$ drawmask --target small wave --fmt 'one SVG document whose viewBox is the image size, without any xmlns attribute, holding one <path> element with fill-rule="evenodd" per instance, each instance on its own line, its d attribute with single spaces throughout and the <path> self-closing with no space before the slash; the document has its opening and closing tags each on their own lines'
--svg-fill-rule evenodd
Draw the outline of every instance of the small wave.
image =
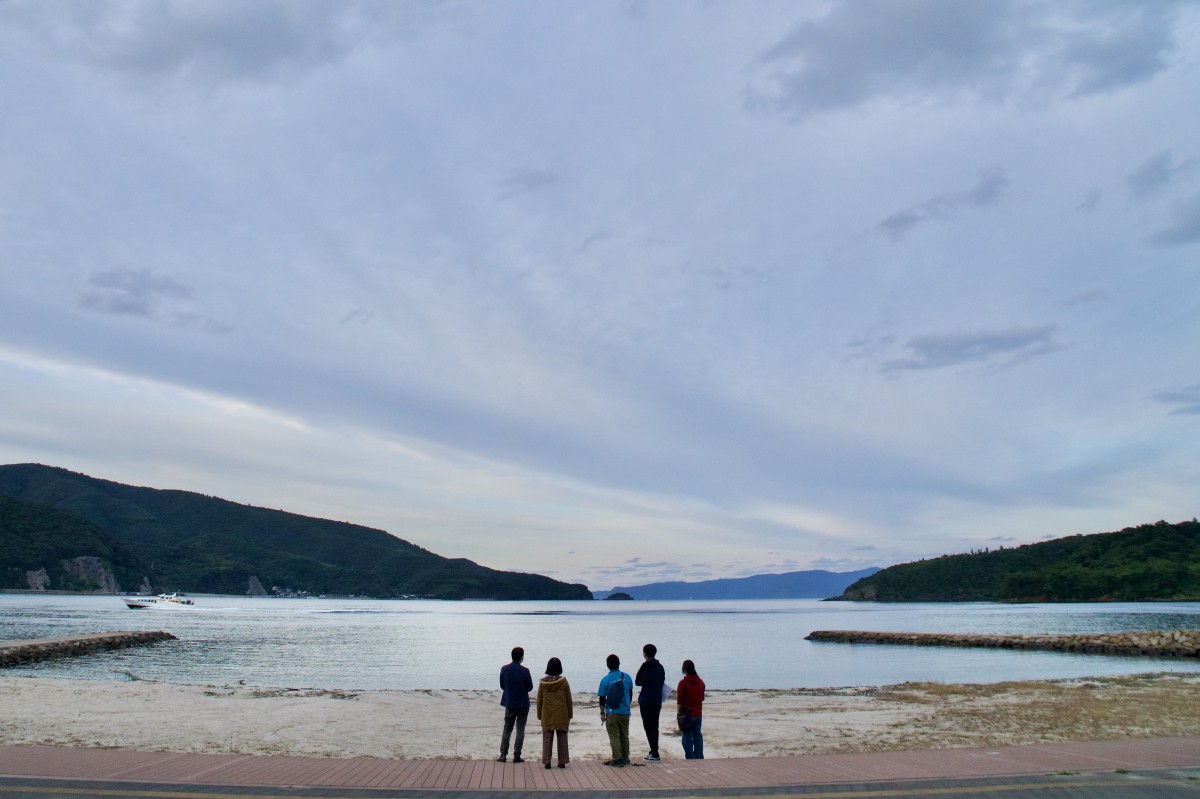
<svg viewBox="0 0 1200 799">
<path fill-rule="evenodd" d="M 416 611 L 406 610 L 402 611 L 394 610 L 349 609 L 336 609 L 334 610 L 307 610 L 302 612 L 318 615 L 410 615 L 422 613 L 428 613 L 428 611 Z"/>
</svg>

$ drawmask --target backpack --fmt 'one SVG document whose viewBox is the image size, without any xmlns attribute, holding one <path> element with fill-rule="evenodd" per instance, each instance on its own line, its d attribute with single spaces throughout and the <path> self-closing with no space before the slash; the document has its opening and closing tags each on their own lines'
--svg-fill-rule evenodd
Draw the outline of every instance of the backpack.
<svg viewBox="0 0 1200 799">
<path fill-rule="evenodd" d="M 612 681 L 606 690 L 605 699 L 606 708 L 610 711 L 623 705 L 625 700 L 625 681 L 626 677 L 623 672 L 618 672 L 619 679 Z"/>
</svg>

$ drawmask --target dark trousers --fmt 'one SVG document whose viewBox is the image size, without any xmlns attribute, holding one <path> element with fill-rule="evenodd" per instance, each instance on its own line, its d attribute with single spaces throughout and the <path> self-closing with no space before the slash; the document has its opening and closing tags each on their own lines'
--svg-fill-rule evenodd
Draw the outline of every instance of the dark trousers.
<svg viewBox="0 0 1200 799">
<path fill-rule="evenodd" d="M 568 730 L 549 730 L 543 729 L 542 763 L 548 766 L 551 762 L 553 741 L 557 740 L 558 756 L 558 762 L 560 766 L 565 766 L 569 761 Z"/>
<path fill-rule="evenodd" d="M 657 757 L 659 753 L 659 720 L 662 706 L 649 706 L 641 704 L 639 708 L 643 726 L 649 746 L 649 753 Z"/>
<path fill-rule="evenodd" d="M 500 750 L 501 757 L 506 757 L 509 749 L 510 738 L 515 724 L 516 730 L 516 737 L 513 752 L 515 757 L 521 756 L 529 707 L 523 708 L 505 709 L 504 725 Z"/>
</svg>

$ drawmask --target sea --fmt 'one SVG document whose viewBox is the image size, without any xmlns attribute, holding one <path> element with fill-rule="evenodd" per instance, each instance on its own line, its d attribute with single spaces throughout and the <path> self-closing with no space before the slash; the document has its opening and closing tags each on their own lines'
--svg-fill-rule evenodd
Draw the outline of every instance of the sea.
<svg viewBox="0 0 1200 799">
<path fill-rule="evenodd" d="M 129 610 L 117 596 L 0 594 L 0 640 L 32 639 L 114 631 L 166 630 L 178 641 L 5 669 L 4 674 L 94 680 L 143 679 L 182 684 L 263 686 L 304 689 L 494 689 L 512 647 L 522 645 L 534 676 L 543 672 L 548 657 L 558 657 L 577 691 L 604 676 L 606 655 L 616 653 L 627 671 L 638 668 L 643 643 L 654 642 L 670 678 L 690 658 L 711 689 L 771 689 L 879 686 L 914 681 L 989 683 L 1016 680 L 1095 677 L 1154 672 L 1200 673 L 1199 660 L 978 649 L 809 642 L 804 636 L 817 629 L 932 632 L 1054 634 L 1200 628 L 1200 603 L 1005 604 L 987 603 L 917 603 L 887 604 L 799 600 L 519 602 L 260 598 L 197 595 L 191 608 Z"/>
</svg>

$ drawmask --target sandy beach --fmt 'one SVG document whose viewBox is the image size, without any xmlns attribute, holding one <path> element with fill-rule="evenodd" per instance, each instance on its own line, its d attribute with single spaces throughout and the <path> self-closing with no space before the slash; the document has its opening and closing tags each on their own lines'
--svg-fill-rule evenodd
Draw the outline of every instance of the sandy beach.
<svg viewBox="0 0 1200 799">
<path fill-rule="evenodd" d="M 497 756 L 502 717 L 497 691 L 466 690 L 364 691 L 181 685 L 138 680 L 107 682 L 0 675 L 0 742 L 183 752 L 314 755 L 335 757 L 434 758 L 483 759 Z M 886 751 L 1200 734 L 1200 675 L 1161 674 L 1126 677 L 968 685 L 914 683 L 878 688 L 711 691 L 704 707 L 706 756 L 711 757 Z M 570 740 L 573 759 L 602 759 L 609 753 L 594 694 L 578 692 Z M 663 713 L 663 758 L 683 758 L 678 736 L 669 713 Z M 540 750 L 540 730 L 531 716 L 525 755 L 536 759 Z M 636 707 L 631 726 L 632 749 L 639 756 L 646 751 Z"/>
</svg>

